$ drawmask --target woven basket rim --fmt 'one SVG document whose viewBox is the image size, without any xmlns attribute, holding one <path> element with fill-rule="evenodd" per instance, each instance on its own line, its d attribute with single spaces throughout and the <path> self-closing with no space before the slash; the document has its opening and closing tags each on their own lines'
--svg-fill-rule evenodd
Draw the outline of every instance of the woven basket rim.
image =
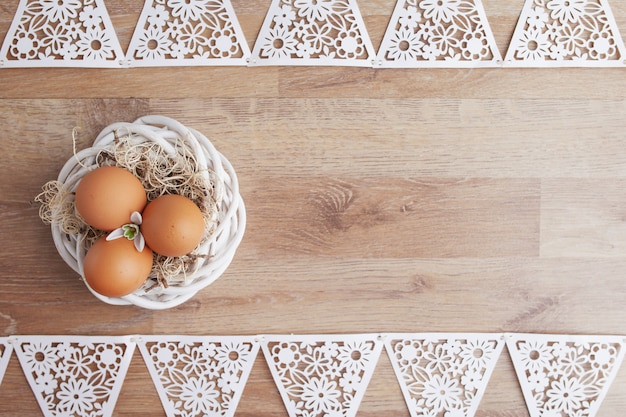
<svg viewBox="0 0 626 417">
<path fill-rule="evenodd" d="M 180 282 L 175 282 L 166 288 L 160 287 L 146 292 L 146 285 L 129 295 L 122 297 L 109 297 L 101 295 L 90 288 L 85 279 L 83 269 L 83 262 L 86 251 L 84 243 L 84 236 L 65 234 L 61 229 L 61 225 L 53 223 L 51 229 L 56 249 L 65 262 L 79 275 L 87 288 L 95 297 L 110 305 L 133 305 L 148 309 L 158 310 L 175 307 L 189 300 L 198 292 L 218 279 L 229 266 L 242 239 L 246 225 L 246 212 L 235 171 L 226 157 L 216 150 L 208 138 L 198 131 L 186 127 L 174 119 L 158 115 L 148 115 L 140 118 L 131 123 L 122 122 L 109 125 L 97 136 L 91 147 L 83 149 L 68 160 L 60 171 L 57 180 L 67 186 L 70 191 L 74 191 L 76 185 L 87 172 L 97 167 L 95 155 L 117 138 L 119 132 L 132 133 L 134 139 L 140 137 L 145 141 L 154 141 L 170 152 L 177 152 L 169 140 L 183 140 L 192 150 L 201 169 L 209 167 L 223 183 L 223 197 L 220 203 L 216 230 L 210 238 L 197 250 L 207 257 L 196 264 L 193 271 L 188 271 Z"/>
</svg>

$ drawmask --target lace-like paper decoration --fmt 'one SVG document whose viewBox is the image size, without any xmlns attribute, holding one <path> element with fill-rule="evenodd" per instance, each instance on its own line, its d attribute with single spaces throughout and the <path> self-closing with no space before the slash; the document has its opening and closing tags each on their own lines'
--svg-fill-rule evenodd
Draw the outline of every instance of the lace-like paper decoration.
<svg viewBox="0 0 626 417">
<path fill-rule="evenodd" d="M 132 357 L 135 345 L 129 337 L 83 337 L 61 336 L 56 337 L 42 336 L 21 337 L 14 347 L 20 364 L 44 415 L 49 416 L 111 416 Z"/>
<path fill-rule="evenodd" d="M 571 336 L 530 334 L 418 333 L 387 333 L 382 334 L 279 336 L 171 336 L 164 335 L 94 336 L 14 336 L 0 339 L 0 382 L 14 351 L 44 416 L 108 416 L 112 414 L 136 345 L 151 376 L 167 416 L 233 416 L 260 348 L 263 353 L 290 417 L 354 417 L 378 362 L 384 344 L 412 417 L 473 417 L 506 341 L 531 417 L 594 417 L 622 365 L 625 352 L 626 336 Z"/>
<path fill-rule="evenodd" d="M 332 65 L 355 66 L 372 66 L 375 53 L 356 2 L 352 0 L 273 0 L 253 48 L 250 65 Z"/>
<path fill-rule="evenodd" d="M 597 411 L 620 367 L 624 356 L 623 338 L 592 336 L 567 336 L 524 334 L 507 334 L 507 344 L 527 405 L 531 417 L 593 417 Z"/>
<path fill-rule="evenodd" d="M 626 55 L 623 42 L 607 0 L 526 0 L 524 7 L 505 57 L 505 64 L 513 66 L 623 66 Z"/>
<path fill-rule="evenodd" d="M 398 0 L 388 27 L 378 52 L 376 67 L 476 67 L 501 66 L 502 59 L 489 25 L 480 0 Z"/>
<path fill-rule="evenodd" d="M 253 338 L 245 337 L 141 336 L 138 345 L 168 417 L 216 416 L 229 417 L 234 416 L 236 409 L 259 349 L 259 345 Z"/>
<path fill-rule="evenodd" d="M 262 347 L 265 357 L 290 417 L 351 417 L 355 416 L 380 356 L 382 343 L 377 335 L 352 335 L 324 336 L 266 336 L 262 342 Z"/>
<path fill-rule="evenodd" d="M 0 66 L 9 67 L 120 67 L 123 53 L 106 9 L 102 0 L 20 0 L 17 12 L 0 51 Z"/>
<path fill-rule="evenodd" d="M 12 344 L 10 343 L 8 338 L 0 338 L 0 384 L 1 384 L 9 361 L 13 350 Z"/>
<path fill-rule="evenodd" d="M 229 0 L 146 0 L 145 4 L 134 33 L 126 57 L 128 64 L 132 66 L 205 65 L 246 65 L 250 54 L 249 48 Z"/>
<path fill-rule="evenodd" d="M 470 417 L 474 415 L 486 388 L 493 370 L 504 346 L 502 335 L 497 334 L 389 334 L 385 342 L 385 346 L 412 417 L 424 416 L 435 417 Z"/>
</svg>

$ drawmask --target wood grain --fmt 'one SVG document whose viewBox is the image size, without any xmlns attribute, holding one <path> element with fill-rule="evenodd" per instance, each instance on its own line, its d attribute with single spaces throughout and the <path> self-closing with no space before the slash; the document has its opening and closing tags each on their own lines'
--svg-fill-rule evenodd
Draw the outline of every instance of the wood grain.
<svg viewBox="0 0 626 417">
<path fill-rule="evenodd" d="M 626 272 L 626 162 L 624 124 L 626 81 L 623 69 L 493 69 L 385 70 L 317 67 L 85 69 L 0 69 L 0 244 L 0 336 L 27 334 L 121 335 L 126 334 L 210 334 L 410 332 L 523 332 L 626 335 L 624 276 Z M 248 228 L 232 265 L 220 279 L 182 306 L 164 312 L 110 306 L 97 301 L 55 251 L 48 227 L 41 222 L 33 198 L 73 154 L 72 130 L 77 129 L 76 148 L 87 147 L 104 126 L 117 121 L 131 121 L 144 114 L 165 114 L 205 133 L 236 168 L 248 214 Z M 509 356 L 502 354 L 477 417 L 528 417 Z M 383 354 L 357 416 L 409 416 L 388 359 Z M 279 417 L 287 414 L 261 355 L 256 362 L 236 417 Z M 114 416 L 165 416 L 137 351 Z M 41 415 L 15 358 L 0 387 L 0 416 Z M 504 53 L 523 2 L 519 0 L 483 0 L 500 50 Z M 139 0 L 107 0 L 106 4 L 123 46 L 129 41 L 143 2 Z M 395 2 L 391 0 L 360 0 L 359 4 L 375 48 L 379 44 Z M 271 0 L 233 0 L 233 4 L 251 47 Z M 621 370 L 597 417 L 626 416 L 626 367 Z M 0 5 L 0 32 L 5 33 L 19 0 L 4 0 Z M 619 26 L 626 29 L 626 2 L 610 3 Z"/>
</svg>

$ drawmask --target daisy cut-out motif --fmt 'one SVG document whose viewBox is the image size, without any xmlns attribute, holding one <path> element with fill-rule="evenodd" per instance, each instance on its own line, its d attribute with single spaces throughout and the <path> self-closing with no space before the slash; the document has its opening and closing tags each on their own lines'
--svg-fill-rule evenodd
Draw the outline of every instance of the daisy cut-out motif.
<svg viewBox="0 0 626 417">
<path fill-rule="evenodd" d="M 13 350 L 12 344 L 8 338 L 0 338 L 0 384 L 1 384 L 9 361 Z"/>
<path fill-rule="evenodd" d="M 386 334 L 385 348 L 392 364 L 409 410 L 412 417 L 472 417 L 476 411 L 504 345 L 504 341 L 501 334 L 473 334 Z"/>
<path fill-rule="evenodd" d="M 126 56 L 128 65 L 136 66 L 246 65 L 250 54 L 249 48 L 233 9 L 230 0 L 146 0 L 140 17 L 132 37 Z"/>
<path fill-rule="evenodd" d="M 509 66 L 526 67 L 554 67 L 573 66 L 582 67 L 597 66 L 602 67 L 623 66 L 626 54 L 623 41 L 607 0 L 526 0 L 505 58 L 505 64 Z"/>
<path fill-rule="evenodd" d="M 501 65 L 502 60 L 482 5 L 481 0 L 398 0 L 377 55 L 376 67 L 493 67 Z"/>
<path fill-rule="evenodd" d="M 42 411 L 45 416 L 88 416 L 92 417 L 111 416 L 132 357 L 135 345 L 129 337 L 33 336 L 19 337 L 14 348 L 21 366 Z"/>
<path fill-rule="evenodd" d="M 259 349 L 259 343 L 254 338 L 242 337 L 142 336 L 138 343 L 139 349 L 148 368 L 167 416 L 172 417 L 213 416 L 230 417 L 234 415 Z"/>
<path fill-rule="evenodd" d="M 9 67 L 120 67 L 124 55 L 106 9 L 102 0 L 20 0 L 17 11 L 0 50 L 0 66 Z"/>
<path fill-rule="evenodd" d="M 507 346 L 531 417 L 592 417 L 596 414 L 620 367 L 624 356 L 623 338 L 606 336 L 581 336 L 518 334 L 510 334 L 506 336 Z"/>
<path fill-rule="evenodd" d="M 352 0 L 273 0 L 253 48 L 250 65 L 332 65 L 355 66 L 371 66 L 375 53 L 356 2 Z"/>
<path fill-rule="evenodd" d="M 263 352 L 290 417 L 354 417 L 366 390 L 382 350 L 382 343 L 377 335 L 363 335 L 291 336 L 265 336 L 261 343 Z"/>
</svg>

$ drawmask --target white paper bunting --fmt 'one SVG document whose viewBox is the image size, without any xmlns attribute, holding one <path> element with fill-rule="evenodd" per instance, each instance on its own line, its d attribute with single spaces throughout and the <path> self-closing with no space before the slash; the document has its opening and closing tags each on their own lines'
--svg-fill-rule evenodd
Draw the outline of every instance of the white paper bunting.
<svg viewBox="0 0 626 417">
<path fill-rule="evenodd" d="M 0 384 L 1 384 L 9 361 L 13 350 L 12 344 L 9 338 L 0 338 Z"/>
<path fill-rule="evenodd" d="M 246 65 L 250 54 L 249 48 L 233 9 L 230 0 L 199 1 L 169 0 L 146 0 L 138 23 L 136 27 L 126 56 L 127 64 L 131 66 L 179 66 L 214 65 Z"/>
<path fill-rule="evenodd" d="M 322 335 L 195 336 L 165 335 L 94 336 L 15 336 L 0 338 L 0 390 L 5 371 L 14 351 L 44 417 L 73 416 L 107 417 L 112 415 L 136 346 L 148 370 L 167 417 L 218 415 L 222 417 L 233 417 L 261 349 L 289 416 L 355 417 L 377 365 L 384 345 L 411 417 L 473 417 L 477 412 L 504 346 L 508 348 L 530 417 L 594 417 L 621 368 L 626 351 L 626 336 L 606 336 L 487 333 L 384 333 L 378 334 Z"/>
<path fill-rule="evenodd" d="M 264 336 L 261 343 L 264 355 L 290 417 L 313 416 L 354 417 L 357 411 L 379 359 L 382 348 L 381 338 L 377 335 L 318 335 L 302 336 L 287 335 L 283 336 Z"/>
<path fill-rule="evenodd" d="M 183 416 L 213 416 L 230 417 L 234 415 L 259 349 L 259 345 L 255 338 L 242 337 L 146 336 L 141 336 L 138 341 L 138 345 L 168 417 Z"/>
<path fill-rule="evenodd" d="M 590 66 L 623 66 L 626 55 L 623 42 L 610 7 L 607 0 L 526 0 L 505 58 L 505 64 L 511 66 L 533 67 Z"/>
<path fill-rule="evenodd" d="M 624 355 L 623 337 L 595 336 L 576 336 L 525 334 L 508 334 L 506 341 L 524 396 L 531 417 L 594 416 L 598 410 L 622 362 Z"/>
<path fill-rule="evenodd" d="M 430 416 L 461 417 L 470 417 L 474 416 L 504 345 L 502 334 L 445 334 L 427 333 L 425 334 L 386 334 L 385 347 L 397 377 L 399 384 L 412 417 Z"/>
<path fill-rule="evenodd" d="M 20 0 L 18 8 L 0 51 L 0 67 L 118 67 L 122 65 L 123 53 L 107 11 L 102 0 Z"/>
<path fill-rule="evenodd" d="M 608 0 L 525 0 L 504 60 L 499 52 L 481 0 L 397 0 L 378 52 L 374 50 L 356 0 L 272 0 L 251 53 L 230 0 L 146 0 L 126 53 L 121 48 L 103 0 L 20 0 L 17 10 L 0 50 L 0 68 L 23 67 L 75 67 L 120 68 L 154 66 L 236 66 L 283 65 L 358 66 L 380 68 L 558 67 L 626 67 L 626 49 Z"/>
<path fill-rule="evenodd" d="M 355 0 L 273 0 L 253 48 L 250 65 L 332 65 L 355 66 L 372 66 L 375 53 L 356 2 Z"/>
<path fill-rule="evenodd" d="M 19 338 L 14 347 L 20 364 L 44 416 L 111 416 L 132 357 L 135 345 L 129 337 L 114 337 L 100 336 L 96 337 L 76 336 L 24 336 Z"/>
<path fill-rule="evenodd" d="M 398 0 L 377 55 L 376 66 L 383 68 L 390 67 L 474 67 L 501 66 L 502 59 L 489 25 L 480 0 L 468 0 L 457 2 L 442 2 L 431 0 L 420 1 L 414 0 Z"/>
</svg>

